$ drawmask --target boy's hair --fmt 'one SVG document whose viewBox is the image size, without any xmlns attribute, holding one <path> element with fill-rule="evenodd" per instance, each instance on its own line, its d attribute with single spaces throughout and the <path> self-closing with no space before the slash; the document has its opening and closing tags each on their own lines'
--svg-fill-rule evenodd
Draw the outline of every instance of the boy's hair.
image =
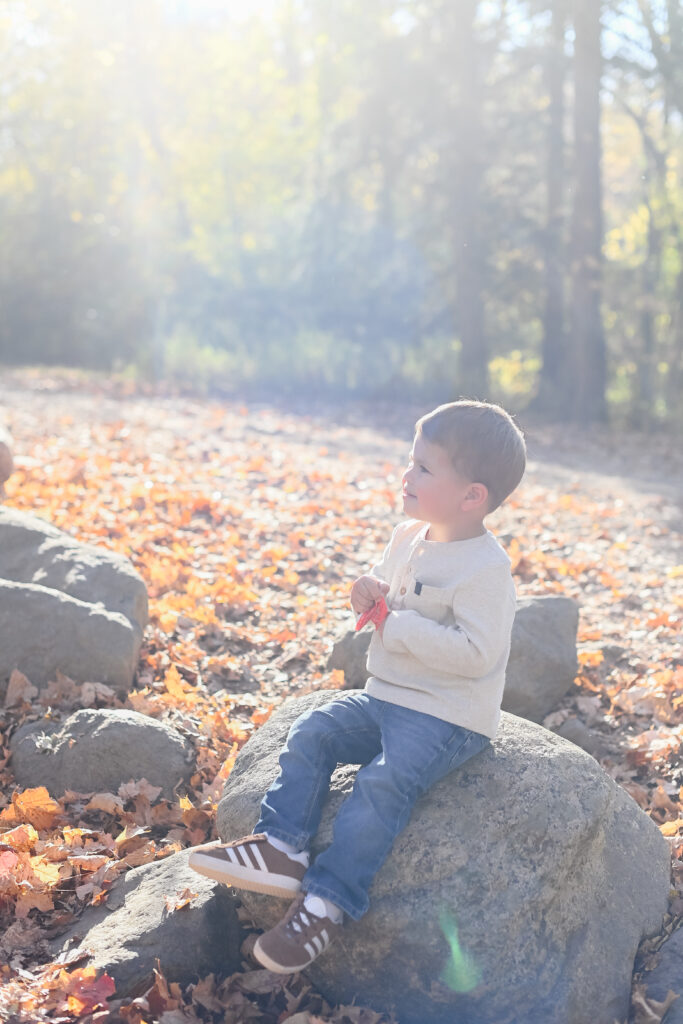
<svg viewBox="0 0 683 1024">
<path fill-rule="evenodd" d="M 444 448 L 457 472 L 470 481 L 484 484 L 488 490 L 488 514 L 500 506 L 505 499 L 519 484 L 526 468 L 526 445 L 523 433 L 507 412 L 498 405 L 476 400 L 460 399 L 454 402 L 443 404 L 418 419 L 415 425 L 416 435 L 421 435 L 427 442 L 437 444 Z"/>
</svg>

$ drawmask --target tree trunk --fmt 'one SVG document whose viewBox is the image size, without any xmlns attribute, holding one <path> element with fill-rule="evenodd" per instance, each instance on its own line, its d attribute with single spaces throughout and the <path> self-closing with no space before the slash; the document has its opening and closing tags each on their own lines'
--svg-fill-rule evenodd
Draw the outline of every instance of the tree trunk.
<svg viewBox="0 0 683 1024">
<path fill-rule="evenodd" d="M 456 78 L 456 100 L 454 114 L 455 165 L 453 206 L 454 220 L 453 228 L 454 266 L 456 281 L 456 319 L 461 346 L 457 389 L 463 396 L 485 400 L 488 393 L 488 350 L 484 325 L 483 281 L 484 277 L 483 234 L 480 214 L 482 166 L 482 85 L 474 24 L 477 11 L 477 0 L 460 0 L 456 18 L 452 20 L 453 62 Z"/>
<path fill-rule="evenodd" d="M 642 293 L 640 297 L 641 315 L 641 350 L 638 356 L 638 368 L 636 390 L 631 418 L 631 424 L 638 429 L 650 430 L 654 420 L 656 357 L 656 334 L 655 319 L 657 306 L 656 291 L 661 268 L 661 238 L 654 219 L 654 210 L 646 194 L 644 201 L 648 211 L 648 251 L 642 266 Z"/>
<path fill-rule="evenodd" d="M 549 117 L 547 138 L 546 177 L 546 227 L 543 240 L 545 286 L 545 303 L 543 317 L 542 361 L 537 393 L 528 410 L 557 418 L 565 418 L 568 410 L 564 362 L 566 358 L 564 279 L 565 265 L 564 226 L 565 214 L 563 198 L 565 186 L 564 122 L 565 112 L 565 35 L 567 16 L 565 0 L 557 0 L 553 6 L 550 39 L 546 49 L 545 76 L 549 99 Z"/>
<path fill-rule="evenodd" d="M 584 423 L 607 420 L 605 393 L 606 383 L 606 355 L 601 310 L 603 222 L 602 213 L 600 116 L 600 87 L 602 68 L 600 15 L 602 7 L 601 0 L 574 0 L 575 53 L 574 58 L 575 104 L 575 184 L 572 220 L 572 247 L 571 344 L 567 385 L 570 389 L 570 415 L 573 420 Z"/>
</svg>

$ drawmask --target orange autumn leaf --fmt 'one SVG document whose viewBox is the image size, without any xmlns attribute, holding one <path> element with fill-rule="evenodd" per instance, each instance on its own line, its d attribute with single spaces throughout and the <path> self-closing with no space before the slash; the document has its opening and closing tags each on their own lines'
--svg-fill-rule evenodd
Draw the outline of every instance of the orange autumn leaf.
<svg viewBox="0 0 683 1024">
<path fill-rule="evenodd" d="M 268 637 L 268 642 L 277 642 L 282 644 L 290 640 L 298 639 L 297 634 L 290 629 L 285 628 Z"/>
<path fill-rule="evenodd" d="M 604 660 L 604 656 L 602 650 L 587 651 L 578 651 L 578 661 L 581 666 L 589 667 L 601 664 Z"/>
<path fill-rule="evenodd" d="M 164 680 L 164 684 L 169 694 L 174 697 L 180 699 L 184 698 L 188 689 L 187 685 L 180 675 L 175 665 L 172 665 L 165 674 Z"/>
<path fill-rule="evenodd" d="M 38 830 L 50 828 L 54 824 L 55 820 L 62 812 L 60 805 L 50 796 L 46 787 L 40 786 L 35 788 L 28 789 L 21 793 L 15 791 L 12 796 L 12 804 L 17 820 L 23 822 L 31 824 Z"/>
<path fill-rule="evenodd" d="M 111 793 L 95 793 L 86 806 L 86 810 L 100 810 L 112 815 L 117 815 L 122 813 L 124 809 L 124 804 L 122 798 Z"/>
<path fill-rule="evenodd" d="M 69 862 L 73 867 L 78 869 L 83 872 L 93 872 L 102 867 L 110 861 L 110 857 L 105 854 L 89 853 L 71 855 Z"/>
<path fill-rule="evenodd" d="M 93 1013 L 98 1007 L 107 1008 L 107 1000 L 115 993 L 115 983 L 112 977 L 104 972 L 98 979 L 96 967 L 86 967 L 74 970 L 71 974 L 64 970 L 60 972 L 59 979 L 62 989 L 66 992 L 66 997 L 60 1008 L 62 1012 L 68 1012 L 78 1017 Z"/>
<path fill-rule="evenodd" d="M 189 888 L 185 888 L 182 892 L 172 896 L 167 896 L 164 898 L 166 907 L 169 912 L 173 912 L 185 908 L 194 900 L 198 897 L 198 893 L 193 891 Z"/>
<path fill-rule="evenodd" d="M 146 842 L 146 837 L 149 829 L 145 827 L 139 827 L 126 825 L 120 834 L 114 840 L 116 852 L 121 858 L 126 853 Z"/>
<path fill-rule="evenodd" d="M 153 840 L 140 846 L 122 858 L 124 864 L 130 867 L 135 867 L 152 862 L 158 857 L 158 849 Z"/>
<path fill-rule="evenodd" d="M 652 630 L 660 626 L 666 627 L 670 629 L 679 629 L 682 620 L 673 618 L 666 612 L 661 612 L 646 621 L 645 625 L 648 630 Z"/>
<path fill-rule="evenodd" d="M 30 862 L 35 876 L 45 885 L 49 887 L 54 885 L 58 882 L 60 875 L 60 869 L 59 864 L 47 861 L 41 856 L 33 856 Z"/>
<path fill-rule="evenodd" d="M 265 708 L 255 710 L 251 716 L 251 721 L 258 726 L 266 722 L 270 717 L 274 708 L 274 704 L 270 704 Z"/>
<path fill-rule="evenodd" d="M 23 824 L 0 834 L 0 842 L 5 845 L 11 846 L 14 850 L 28 850 L 33 848 L 39 837 L 35 828 L 30 824 Z"/>
<path fill-rule="evenodd" d="M 673 836 L 677 835 L 680 829 L 683 829 L 683 819 L 680 818 L 674 821 L 668 821 L 659 826 L 662 835 L 667 836 Z"/>
</svg>

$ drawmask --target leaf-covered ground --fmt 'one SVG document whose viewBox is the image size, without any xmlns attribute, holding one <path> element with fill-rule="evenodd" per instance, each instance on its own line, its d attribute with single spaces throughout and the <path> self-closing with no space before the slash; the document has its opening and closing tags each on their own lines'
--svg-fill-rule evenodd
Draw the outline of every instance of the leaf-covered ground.
<svg viewBox="0 0 683 1024">
<path fill-rule="evenodd" d="M 207 977 L 183 991 L 160 973 L 145 999 L 122 1003 L 106 976 L 98 977 L 83 962 L 51 963 L 44 943 L 77 919 L 87 905 L 104 901 L 120 872 L 214 837 L 216 805 L 238 750 L 284 696 L 343 685 L 342 674 L 325 669 L 334 640 L 355 622 L 349 603 L 350 585 L 381 553 L 393 526 L 403 518 L 400 482 L 416 419 L 426 408 L 365 402 L 326 408 L 323 403 L 213 401 L 139 392 L 123 384 L 76 373 L 5 372 L 0 383 L 0 411 L 15 436 L 16 472 L 7 483 L 7 505 L 43 516 L 82 540 L 101 544 L 127 555 L 148 583 L 151 615 L 135 688 L 123 705 L 96 680 L 80 685 L 62 676 L 41 694 L 17 672 L 0 698 L 0 963 L 0 1018 L 9 1021 L 229 1022 L 379 1024 L 389 1019 L 359 1007 L 328 1007 L 300 976 L 282 979 L 257 968 L 245 943 L 244 971 L 229 977 Z M 662 935 L 641 945 L 636 965 L 631 1021 L 658 1021 L 664 1012 L 643 991 L 638 972 L 655 962 L 658 945 L 683 922 L 683 673 L 680 639 L 683 618 L 682 457 L 672 438 L 530 425 L 519 416 L 528 443 L 528 470 L 517 492 L 486 521 L 512 557 L 518 595 L 565 594 L 580 602 L 579 671 L 572 691 L 545 723 L 551 728 L 574 716 L 606 740 L 602 766 L 655 821 L 675 853 L 672 896 Z M 7 747 L 12 731 L 25 720 L 85 706 L 128 707 L 170 722 L 193 739 L 198 768 L 188 789 L 171 802 L 139 780 L 112 794 L 69 794 L 56 801 L 40 790 L 21 791 L 14 783 Z M 168 911 L 182 913 L 181 898 Z"/>
</svg>

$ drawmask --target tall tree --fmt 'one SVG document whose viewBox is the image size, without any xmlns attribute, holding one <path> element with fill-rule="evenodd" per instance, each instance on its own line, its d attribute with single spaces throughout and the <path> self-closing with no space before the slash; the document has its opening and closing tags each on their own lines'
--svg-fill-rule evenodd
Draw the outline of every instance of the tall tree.
<svg viewBox="0 0 683 1024">
<path fill-rule="evenodd" d="M 481 226 L 481 192 L 483 165 L 482 129 L 483 124 L 481 66 L 475 29 L 478 7 L 478 0 L 462 0 L 450 13 L 455 95 L 453 130 L 454 153 L 453 214 L 454 270 L 456 282 L 456 319 L 461 346 L 457 387 L 463 394 L 484 398 L 488 392 L 488 351 L 484 320 L 484 241 Z"/>
<path fill-rule="evenodd" d="M 564 417 L 568 410 L 568 394 L 565 387 L 566 338 L 565 321 L 565 274 L 566 270 L 565 233 L 565 211 L 566 169 L 564 128 L 566 107 L 565 98 L 566 70 L 565 36 L 567 25 L 567 0 L 556 0 L 552 5 L 549 37 L 544 52 L 544 79 L 548 97 L 547 147 L 545 160 L 546 222 L 543 238 L 545 293 L 542 322 L 543 332 L 541 351 L 542 360 L 537 394 L 530 407 L 532 411 Z"/>
<path fill-rule="evenodd" d="M 582 423 L 607 420 L 606 395 L 606 350 L 601 311 L 603 222 L 602 206 L 600 115 L 600 89 L 602 73 L 601 34 L 602 0 L 573 0 L 573 17 L 575 33 L 574 72 L 574 128 L 575 174 L 571 250 L 571 347 L 569 351 L 571 372 L 568 383 L 571 393 L 570 418 Z"/>
</svg>

